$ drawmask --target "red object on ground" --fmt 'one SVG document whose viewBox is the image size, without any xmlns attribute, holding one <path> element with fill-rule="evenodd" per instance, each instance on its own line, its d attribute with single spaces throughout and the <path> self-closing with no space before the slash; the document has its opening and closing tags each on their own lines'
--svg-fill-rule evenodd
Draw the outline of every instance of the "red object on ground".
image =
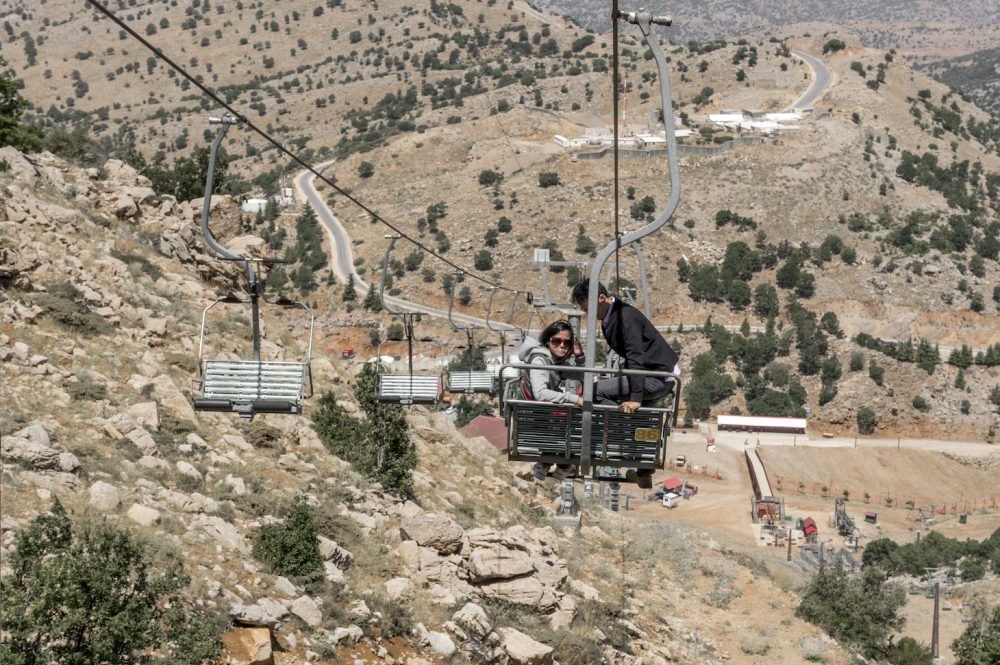
<svg viewBox="0 0 1000 665">
<path fill-rule="evenodd" d="M 807 536 L 815 534 L 818 532 L 818 528 L 815 522 L 811 517 L 808 517 L 803 520 L 803 533 Z"/>
<path fill-rule="evenodd" d="M 662 483 L 664 488 L 668 491 L 672 491 L 679 490 L 683 484 L 683 481 L 677 477 L 671 477 L 666 479 Z"/>
</svg>

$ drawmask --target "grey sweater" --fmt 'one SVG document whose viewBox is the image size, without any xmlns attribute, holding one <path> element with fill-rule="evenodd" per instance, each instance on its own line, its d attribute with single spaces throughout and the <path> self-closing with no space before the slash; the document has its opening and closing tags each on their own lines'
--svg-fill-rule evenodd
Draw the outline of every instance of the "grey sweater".
<svg viewBox="0 0 1000 665">
<path fill-rule="evenodd" d="M 526 337 L 520 348 L 518 357 L 522 363 L 536 365 L 540 368 L 527 370 L 527 377 L 534 400 L 555 403 L 575 403 L 577 398 L 577 387 L 586 375 L 581 373 L 560 371 L 560 367 L 585 366 L 584 358 L 576 358 L 571 352 L 562 362 L 557 363 L 549 350 L 532 337 Z"/>
</svg>

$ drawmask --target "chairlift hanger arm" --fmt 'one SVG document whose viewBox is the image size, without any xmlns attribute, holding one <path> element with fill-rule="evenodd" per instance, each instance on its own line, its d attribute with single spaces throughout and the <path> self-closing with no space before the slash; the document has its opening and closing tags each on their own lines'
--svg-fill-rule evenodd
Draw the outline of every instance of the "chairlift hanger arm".
<svg viewBox="0 0 1000 665">
<path fill-rule="evenodd" d="M 385 237 L 391 240 L 387 247 L 384 254 L 382 266 L 382 273 L 380 283 L 379 295 L 382 306 L 385 311 L 391 315 L 401 318 L 406 319 L 407 314 L 402 312 L 393 310 L 389 305 L 385 297 L 385 286 L 388 269 L 389 256 L 396 243 L 402 236 L 399 234 L 386 234 Z"/>
<path fill-rule="evenodd" d="M 667 157 L 670 180 L 670 190 L 668 204 L 650 223 L 616 238 L 600 251 L 591 266 L 588 300 L 585 358 L 592 359 L 596 357 L 596 333 L 600 274 L 605 263 L 621 247 L 635 242 L 655 232 L 664 226 L 674 213 L 680 200 L 680 177 L 668 72 L 664 53 L 657 39 L 653 36 L 652 25 L 672 25 L 672 19 L 668 17 L 655 17 L 647 12 L 618 12 L 616 0 L 613 7 L 612 21 L 623 20 L 637 25 L 647 46 L 653 54 L 657 67 L 663 118 L 667 148 Z M 589 447 L 594 389 L 592 382 L 585 382 L 582 395 L 585 407 L 582 421 L 584 445 Z M 585 474 L 589 471 L 586 461 L 581 471 Z M 613 76 L 617 83 L 617 70 Z M 617 155 L 617 142 L 614 147 Z"/>
</svg>

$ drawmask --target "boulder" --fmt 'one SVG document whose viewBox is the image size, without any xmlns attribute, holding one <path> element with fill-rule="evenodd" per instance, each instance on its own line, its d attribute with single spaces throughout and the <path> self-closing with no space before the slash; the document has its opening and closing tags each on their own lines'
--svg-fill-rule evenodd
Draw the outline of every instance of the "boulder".
<svg viewBox="0 0 1000 665">
<path fill-rule="evenodd" d="M 459 551 L 462 546 L 463 529 L 448 516 L 425 512 L 412 516 L 401 518 L 400 528 L 404 538 L 414 540 L 421 546 L 435 549 L 439 554 L 451 554 Z"/>
<path fill-rule="evenodd" d="M 479 639 L 484 639 L 492 630 L 492 625 L 485 611 L 477 604 L 469 602 L 452 615 L 452 620 L 465 631 L 471 635 Z"/>
<path fill-rule="evenodd" d="M 229 608 L 229 614 L 235 623 L 243 625 L 272 628 L 280 625 L 280 618 L 288 611 L 283 605 L 277 604 L 266 607 L 259 603 L 245 606 L 242 602 L 238 601 Z"/>
<path fill-rule="evenodd" d="M 413 585 L 409 578 L 397 577 L 389 580 L 384 583 L 387 594 L 391 600 L 397 601 L 405 596 L 409 595 L 413 590 Z"/>
<path fill-rule="evenodd" d="M 507 655 L 511 665 L 551 665 L 553 661 L 553 649 L 533 639 L 527 635 L 513 628 L 497 628 L 501 648 Z"/>
<path fill-rule="evenodd" d="M 254 628 L 235 628 L 222 635 L 223 649 L 223 662 L 229 665 L 270 665 L 274 663 L 270 630 L 264 626 Z"/>
<path fill-rule="evenodd" d="M 148 527 L 159 522 L 161 516 L 159 511 L 151 507 L 135 504 L 127 512 L 127 517 L 142 526 Z"/>
<path fill-rule="evenodd" d="M 157 406 L 157 402 L 146 402 L 131 405 L 126 409 L 125 413 L 133 418 L 138 424 L 143 426 L 152 431 L 159 431 L 159 419 Z"/>
<path fill-rule="evenodd" d="M 298 617 L 310 627 L 315 628 L 322 624 L 322 613 L 318 605 L 315 600 L 308 596 L 301 596 L 292 602 L 289 608 L 290 612 Z"/>
<path fill-rule="evenodd" d="M 196 515 L 191 526 L 200 530 L 225 548 L 237 550 L 242 554 L 250 554 L 250 547 L 236 527 L 218 516 L 210 515 Z"/>
<path fill-rule="evenodd" d="M 353 564 L 354 558 L 353 554 L 342 548 L 334 541 L 322 536 L 318 536 L 320 554 L 324 560 L 331 561 L 339 568 L 346 571 Z"/>
<path fill-rule="evenodd" d="M 60 451 L 48 445 L 15 435 L 3 436 L 0 442 L 0 454 L 5 460 L 22 462 L 39 469 L 53 469 L 57 468 Z"/>
<path fill-rule="evenodd" d="M 104 512 L 108 512 L 116 509 L 121 504 L 121 492 L 117 487 L 103 481 L 97 481 L 89 488 L 89 505 L 97 510 Z"/>
<path fill-rule="evenodd" d="M 343 642 L 344 644 L 351 645 L 355 644 L 363 638 L 364 634 L 361 628 L 353 624 L 347 628 L 339 627 L 332 631 L 325 631 L 326 637 L 332 646 L 336 646 Z"/>
</svg>

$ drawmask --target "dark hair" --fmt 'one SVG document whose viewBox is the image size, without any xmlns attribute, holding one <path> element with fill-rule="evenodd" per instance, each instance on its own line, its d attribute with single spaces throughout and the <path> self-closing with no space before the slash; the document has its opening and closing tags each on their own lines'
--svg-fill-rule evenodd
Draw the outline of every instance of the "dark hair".
<svg viewBox="0 0 1000 665">
<path fill-rule="evenodd" d="M 560 332 L 566 331 L 570 331 L 570 341 L 572 345 L 574 337 L 573 331 L 571 326 L 566 320 L 557 320 L 546 327 L 541 333 L 539 337 L 539 341 L 542 346 L 547 347 L 550 339 Z"/>
<path fill-rule="evenodd" d="M 578 305 L 582 302 L 586 302 L 589 298 L 589 292 L 590 286 L 589 277 L 580 282 L 572 289 L 571 300 L 573 304 Z M 607 296 L 610 294 L 604 284 L 598 283 L 599 295 L 603 295 Z"/>
</svg>

